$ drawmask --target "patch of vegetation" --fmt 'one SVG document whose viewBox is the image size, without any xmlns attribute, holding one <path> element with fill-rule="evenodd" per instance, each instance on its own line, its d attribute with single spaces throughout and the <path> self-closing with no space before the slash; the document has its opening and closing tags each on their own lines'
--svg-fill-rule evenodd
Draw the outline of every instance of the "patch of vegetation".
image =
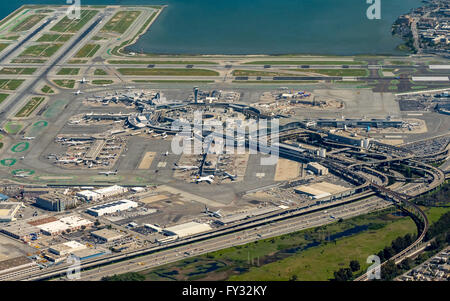
<svg viewBox="0 0 450 301">
<path fill-rule="evenodd" d="M 1 93 L 0 94 L 0 105 L 9 95 L 10 94 Z"/>
<path fill-rule="evenodd" d="M 142 275 L 138 273 L 134 272 L 130 272 L 123 274 L 119 275 L 115 275 L 106 277 L 104 277 L 100 280 L 105 281 L 141 281 L 145 280 L 145 277 Z"/>
<path fill-rule="evenodd" d="M 87 60 L 76 59 L 72 59 L 67 62 L 69 64 L 83 64 L 87 63 Z"/>
<path fill-rule="evenodd" d="M 24 81 L 25 80 L 13 79 L 0 79 L 0 89 L 7 90 L 16 90 Z"/>
<path fill-rule="evenodd" d="M 45 99 L 45 97 L 33 97 L 15 116 L 16 117 L 28 117 Z"/>
<path fill-rule="evenodd" d="M 247 62 L 243 64 L 254 65 L 367 65 L 367 62 L 359 61 L 253 61 L 251 62 Z"/>
<path fill-rule="evenodd" d="M 61 20 L 54 26 L 51 29 L 51 31 L 60 32 L 71 32 L 75 33 L 77 32 L 99 12 L 96 10 L 81 10 L 80 16 L 80 20 L 74 20 L 70 19 L 66 16 Z"/>
<path fill-rule="evenodd" d="M 242 80 L 234 80 L 231 82 L 235 83 L 239 83 L 258 84 L 275 84 L 273 85 L 284 83 L 300 84 L 311 83 L 317 83 L 320 81 L 310 80 L 306 80 L 288 81 L 283 81 L 279 80 L 275 81 L 266 81 L 260 80 L 261 81 L 256 80 L 256 81 L 251 80 L 253 81 L 246 80 L 248 81 Z"/>
<path fill-rule="evenodd" d="M 98 50 L 99 50 L 100 46 L 99 44 L 87 44 L 81 48 L 75 55 L 74 57 L 76 58 L 93 57 Z"/>
<path fill-rule="evenodd" d="M 212 83 L 215 81 L 211 80 L 133 80 L 133 82 L 140 83 Z"/>
<path fill-rule="evenodd" d="M 36 44 L 38 45 L 34 45 L 30 46 L 23 52 L 18 56 L 22 57 L 24 56 L 39 57 L 50 57 L 57 51 L 58 51 L 63 44 Z"/>
<path fill-rule="evenodd" d="M 233 76 L 275 76 L 286 75 L 286 73 L 282 72 L 274 72 L 266 71 L 248 70 L 241 70 L 237 69 L 239 70 L 234 70 L 232 73 Z"/>
<path fill-rule="evenodd" d="M 61 68 L 57 73 L 57 75 L 78 75 L 80 68 Z"/>
<path fill-rule="evenodd" d="M 53 80 L 53 81 L 56 85 L 60 87 L 65 88 L 73 89 L 75 85 L 75 80 L 70 80 L 67 79 L 63 80 Z"/>
<path fill-rule="evenodd" d="M 26 58 L 16 58 L 12 60 L 12 63 L 25 64 L 43 64 L 48 60 L 44 59 Z"/>
<path fill-rule="evenodd" d="M 51 86 L 46 85 L 41 89 L 42 92 L 48 94 L 52 94 L 56 92 L 50 87 Z"/>
<path fill-rule="evenodd" d="M 101 32 L 113 32 L 121 34 L 125 33 L 125 32 L 130 26 L 139 16 L 141 13 L 141 11 L 119 11 L 109 20 L 101 30 Z"/>
<path fill-rule="evenodd" d="M 97 69 L 94 71 L 94 75 L 100 75 L 98 76 L 108 75 L 108 74 L 105 70 L 101 69 Z"/>
<path fill-rule="evenodd" d="M 102 85 L 111 84 L 115 81 L 111 80 L 94 80 L 93 79 L 92 84 L 97 85 Z"/>
<path fill-rule="evenodd" d="M 0 53 L 2 51 L 10 45 L 9 43 L 0 43 Z"/>
<path fill-rule="evenodd" d="M 295 69 L 289 70 L 288 68 L 288 71 L 293 71 L 309 73 L 315 73 L 330 76 L 356 76 L 363 77 L 368 75 L 368 70 L 364 69 Z"/>
<path fill-rule="evenodd" d="M 11 29 L 12 32 L 20 32 L 29 30 L 35 25 L 42 20 L 45 16 L 46 15 L 42 15 L 38 14 L 39 15 L 33 15 L 29 16 L 26 18 L 20 23 Z"/>
<path fill-rule="evenodd" d="M 218 76 L 219 73 L 215 71 L 203 69 L 197 69 L 165 68 L 154 68 L 150 69 L 144 68 L 121 68 L 117 69 L 122 75 L 149 76 Z"/>
<path fill-rule="evenodd" d="M 16 75 L 31 75 L 38 69 L 36 68 L 13 68 L 5 67 L 0 70 L 0 74 L 3 75 L 11 75 L 9 74 Z"/>
<path fill-rule="evenodd" d="M 69 34 L 44 34 L 36 41 L 39 42 L 65 42 L 69 40 L 73 35 Z"/>
<path fill-rule="evenodd" d="M 206 65 L 216 65 L 219 63 L 207 61 L 186 61 L 180 60 L 182 61 L 168 60 L 164 61 L 146 60 L 109 60 L 108 63 L 111 64 L 143 64 L 147 65 L 154 64 L 154 65 L 159 64 L 165 64 L 163 65 L 170 64 L 193 65 L 197 64 Z"/>
</svg>

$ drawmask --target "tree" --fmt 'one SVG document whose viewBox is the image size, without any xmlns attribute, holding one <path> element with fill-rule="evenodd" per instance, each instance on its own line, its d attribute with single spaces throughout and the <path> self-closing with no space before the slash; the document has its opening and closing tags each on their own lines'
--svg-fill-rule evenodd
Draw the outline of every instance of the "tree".
<svg viewBox="0 0 450 301">
<path fill-rule="evenodd" d="M 297 275 L 296 276 L 295 274 L 291 276 L 289 280 L 290 281 L 297 281 L 298 278 Z"/>
<path fill-rule="evenodd" d="M 360 265 L 358 261 L 356 260 L 352 260 L 349 265 L 352 272 L 355 272 L 359 270 L 360 269 Z"/>
<path fill-rule="evenodd" d="M 390 247 L 385 247 L 383 251 L 383 253 L 385 260 L 387 260 L 393 256 L 394 254 L 395 256 L 395 252 L 392 247 L 388 246 Z"/>
</svg>

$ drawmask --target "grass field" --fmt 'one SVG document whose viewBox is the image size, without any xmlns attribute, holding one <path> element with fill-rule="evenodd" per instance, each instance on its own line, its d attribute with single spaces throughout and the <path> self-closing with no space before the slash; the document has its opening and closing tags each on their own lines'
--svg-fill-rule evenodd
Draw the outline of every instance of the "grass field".
<svg viewBox="0 0 450 301">
<path fill-rule="evenodd" d="M 344 266 L 348 265 L 349 261 L 355 259 L 360 262 L 362 269 L 367 269 L 366 259 L 369 255 L 377 253 L 399 236 L 409 233 L 416 234 L 416 227 L 411 218 L 393 215 L 392 209 L 382 211 L 364 215 L 320 227 L 305 230 L 277 237 L 264 239 L 256 242 L 217 251 L 141 272 L 148 280 L 288 280 L 295 274 L 299 280 L 327 280 L 333 277 L 333 272 Z"/>
<path fill-rule="evenodd" d="M 263 71 L 249 70 L 234 70 L 232 73 L 233 76 L 276 76 L 285 75 L 288 73 L 278 72 Z"/>
<path fill-rule="evenodd" d="M 87 60 L 76 59 L 72 59 L 67 62 L 69 64 L 82 64 L 87 63 Z"/>
<path fill-rule="evenodd" d="M 121 34 L 125 33 L 125 32 L 130 26 L 139 16 L 141 13 L 141 11 L 119 11 L 109 20 L 101 30 L 101 32 L 113 32 Z"/>
<path fill-rule="evenodd" d="M 75 55 L 74 57 L 76 58 L 93 57 L 100 47 L 100 45 L 96 44 L 87 44 L 81 48 Z"/>
<path fill-rule="evenodd" d="M 243 64 L 254 65 L 366 65 L 367 63 L 368 62 L 358 61 L 251 61 L 253 62 L 248 62 Z"/>
<path fill-rule="evenodd" d="M 75 85 L 75 80 L 70 80 L 67 79 L 63 80 L 55 80 L 53 81 L 56 85 L 60 87 L 65 88 L 73 89 Z"/>
<path fill-rule="evenodd" d="M 10 94 L 1 93 L 0 94 L 0 105 L 9 95 Z"/>
<path fill-rule="evenodd" d="M 55 93 L 53 89 L 50 86 L 46 85 L 41 89 L 41 92 L 48 94 L 52 94 Z"/>
<path fill-rule="evenodd" d="M 100 85 L 111 84 L 115 81 L 111 80 L 94 80 L 93 79 L 92 84 L 96 85 Z"/>
<path fill-rule="evenodd" d="M 73 35 L 69 34 L 44 34 L 36 41 L 39 42 L 65 42 L 69 40 Z"/>
<path fill-rule="evenodd" d="M 0 43 L 0 53 L 2 51 L 10 45 L 9 43 Z"/>
<path fill-rule="evenodd" d="M 151 69 L 141 68 L 121 68 L 117 69 L 122 75 L 149 76 L 217 76 L 220 74 L 215 71 L 203 69 L 192 69 L 170 68 L 155 68 Z"/>
<path fill-rule="evenodd" d="M 80 68 L 61 68 L 57 73 L 57 75 L 78 75 L 80 70 Z"/>
<path fill-rule="evenodd" d="M 96 10 L 81 10 L 81 16 L 79 20 L 72 20 L 70 19 L 66 16 L 61 20 L 54 26 L 51 29 L 51 31 L 60 32 L 73 32 L 73 33 L 77 32 L 99 12 Z"/>
<path fill-rule="evenodd" d="M 140 83 L 212 83 L 215 81 L 211 80 L 133 80 L 133 82 Z"/>
<path fill-rule="evenodd" d="M 290 70 L 286 69 L 286 71 L 293 71 L 309 73 L 315 73 L 330 76 L 360 76 L 360 77 L 369 75 L 368 74 L 368 70 L 364 69 L 294 69 Z"/>
<path fill-rule="evenodd" d="M 106 75 L 108 74 L 105 70 L 101 69 L 97 69 L 94 71 L 94 75 L 98 75 L 103 76 L 101 75 Z"/>
<path fill-rule="evenodd" d="M 30 29 L 44 18 L 45 18 L 45 15 L 44 15 L 36 14 L 38 15 L 33 15 L 29 16 L 26 18 L 20 23 L 13 28 L 12 27 L 11 32 L 19 32 L 26 31 L 30 30 Z"/>
<path fill-rule="evenodd" d="M 12 91 L 17 89 L 24 81 L 25 80 L 13 79 L 0 79 L 0 89 L 6 90 L 10 90 Z"/>
<path fill-rule="evenodd" d="M 155 64 L 153 65 L 160 64 L 173 64 L 188 65 L 193 64 L 191 65 L 199 64 L 206 65 L 204 64 L 211 65 L 216 65 L 219 63 L 207 61 L 187 61 L 179 60 L 181 61 L 169 60 L 164 61 L 146 60 L 109 60 L 108 63 L 111 64 L 142 64 L 146 65 Z"/>
<path fill-rule="evenodd" d="M 1 37 L 2 39 L 12 41 L 13 41 L 17 40 L 21 37 L 17 35 L 13 35 L 11 36 L 7 36 Z"/>
<path fill-rule="evenodd" d="M 32 99 L 28 101 L 28 103 L 23 107 L 21 109 L 15 116 L 18 117 L 28 117 L 45 99 L 45 97 L 33 97 Z"/>
<path fill-rule="evenodd" d="M 10 121 L 6 123 L 4 127 L 5 131 L 9 134 L 17 134 L 22 129 L 24 125 L 22 123 L 15 121 Z"/>
<path fill-rule="evenodd" d="M 264 80 L 256 81 L 237 80 L 233 80 L 232 82 L 234 83 L 255 84 L 271 84 L 275 85 L 285 83 L 299 84 L 312 83 L 318 83 L 318 81 L 310 80 L 292 81 L 279 81 L 281 80 L 273 81 L 262 81 Z"/>
<path fill-rule="evenodd" d="M 38 45 L 34 45 L 30 46 L 18 56 L 22 57 L 24 56 L 39 57 L 50 57 L 64 44 L 36 44 Z"/>
<path fill-rule="evenodd" d="M 16 58 L 12 60 L 12 63 L 25 64 L 43 64 L 48 60 L 44 59 L 40 59 L 20 58 Z"/>
<path fill-rule="evenodd" d="M 5 67 L 0 70 L 0 74 L 3 75 L 11 75 L 9 74 L 16 75 L 31 75 L 38 69 L 36 68 L 11 68 Z"/>
</svg>

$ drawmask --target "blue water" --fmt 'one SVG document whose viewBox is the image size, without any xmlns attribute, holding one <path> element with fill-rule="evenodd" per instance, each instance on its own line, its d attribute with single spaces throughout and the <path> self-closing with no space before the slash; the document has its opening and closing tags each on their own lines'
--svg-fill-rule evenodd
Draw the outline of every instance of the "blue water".
<svg viewBox="0 0 450 301">
<path fill-rule="evenodd" d="M 121 1 L 89 0 L 82 0 L 82 4 L 168 4 L 168 6 L 149 30 L 130 50 L 138 52 L 165 54 L 332 54 L 341 55 L 364 54 L 403 54 L 395 48 L 403 41 L 391 35 L 391 25 L 399 15 L 406 13 L 412 8 L 420 6 L 420 0 L 381 0 L 381 20 L 368 20 L 366 16 L 367 7 L 366 0 L 196 0 L 125 0 Z M 65 0 L 19 0 L 12 2 L 0 2 L 0 17 L 4 17 L 22 4 L 64 4 Z"/>
</svg>

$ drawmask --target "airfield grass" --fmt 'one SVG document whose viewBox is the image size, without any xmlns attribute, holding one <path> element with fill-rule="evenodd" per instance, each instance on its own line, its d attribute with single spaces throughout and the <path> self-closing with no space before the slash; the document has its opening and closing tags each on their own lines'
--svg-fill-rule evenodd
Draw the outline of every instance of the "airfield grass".
<svg viewBox="0 0 450 301">
<path fill-rule="evenodd" d="M 234 80 L 231 82 L 235 83 L 254 84 L 275 84 L 273 85 L 280 84 L 287 84 L 285 83 L 300 84 L 310 83 L 312 84 L 317 83 L 320 81 L 311 80 L 307 80 L 287 81 L 279 80 L 273 81 L 253 80 L 252 81 L 240 80 Z"/>
<path fill-rule="evenodd" d="M 54 94 L 55 92 L 50 86 L 46 85 L 41 89 L 41 92 L 48 94 Z"/>
<path fill-rule="evenodd" d="M 53 81 L 56 85 L 60 87 L 65 88 L 73 89 L 75 85 L 75 80 L 63 79 L 65 80 L 53 80 Z"/>
<path fill-rule="evenodd" d="M 214 83 L 214 80 L 133 80 L 133 82 L 138 83 Z"/>
<path fill-rule="evenodd" d="M 399 236 L 409 233 L 416 234 L 416 227 L 413 221 L 408 217 L 393 215 L 392 212 L 400 212 L 395 209 L 390 208 L 385 210 L 371 213 L 334 223 L 259 241 L 229 248 L 186 259 L 159 267 L 140 272 L 148 280 L 287 280 L 295 275 L 301 280 L 327 280 L 333 277 L 333 272 L 349 264 L 350 260 L 359 260 L 363 271 L 367 266 L 366 259 L 369 255 L 377 253 Z M 330 241 L 325 240 L 329 236 L 363 225 L 368 226 L 367 230 Z M 314 242 L 319 244 L 303 250 L 309 244 Z M 443 212 L 434 212 L 435 220 Z M 288 250 L 299 247 L 301 249 L 293 252 Z M 258 261 L 261 266 L 254 266 Z"/>
<path fill-rule="evenodd" d="M 1 93 L 0 94 L 0 105 L 9 95 L 10 94 Z"/>
<path fill-rule="evenodd" d="M 143 64 L 148 65 L 152 64 L 156 65 L 159 64 L 167 65 L 171 64 L 190 65 L 200 64 L 203 65 L 216 65 L 219 63 L 207 61 L 187 61 L 179 60 L 181 61 L 171 60 L 162 61 L 148 60 L 108 60 L 109 65 L 110 64 Z"/>
<path fill-rule="evenodd" d="M 368 62 L 358 61 L 253 61 L 251 62 L 247 62 L 243 64 L 252 65 L 366 65 L 367 63 Z"/>
<path fill-rule="evenodd" d="M 96 85 L 100 85 L 111 84 L 115 81 L 111 80 L 94 80 L 93 79 L 92 84 Z"/>
<path fill-rule="evenodd" d="M 69 40 L 73 35 L 69 34 L 44 34 L 36 41 L 39 42 L 65 42 Z"/>
<path fill-rule="evenodd" d="M 136 19 L 140 16 L 141 12 L 142 11 L 119 11 L 109 20 L 101 30 L 101 32 L 112 32 L 121 34 L 125 33 L 125 32 Z"/>
<path fill-rule="evenodd" d="M 28 58 L 16 58 L 12 60 L 12 63 L 23 64 L 43 64 L 48 60 L 44 59 Z"/>
<path fill-rule="evenodd" d="M 9 43 L 0 43 L 0 53 L 2 51 L 10 45 Z"/>
<path fill-rule="evenodd" d="M 22 123 L 11 121 L 10 121 L 5 124 L 4 129 L 8 134 L 17 134 L 22 129 L 24 125 Z"/>
<path fill-rule="evenodd" d="M 100 46 L 101 45 L 95 44 L 87 44 L 81 48 L 75 55 L 74 57 L 77 58 L 81 58 L 90 57 L 94 56 L 97 51 L 99 50 Z"/>
<path fill-rule="evenodd" d="M 289 71 L 293 71 L 309 73 L 315 73 L 330 76 L 368 76 L 368 70 L 364 69 L 286 69 Z"/>
<path fill-rule="evenodd" d="M 109 74 L 104 70 L 102 69 L 97 69 L 94 71 L 94 75 L 100 75 L 98 76 L 107 75 Z"/>
<path fill-rule="evenodd" d="M 78 74 L 80 70 L 80 68 L 61 68 L 57 73 L 57 75 L 78 75 Z"/>
<path fill-rule="evenodd" d="M 30 29 L 44 18 L 45 18 L 45 15 L 37 14 L 35 15 L 33 15 L 29 16 L 13 28 L 12 27 L 11 32 L 19 32 L 26 31 L 30 30 Z"/>
<path fill-rule="evenodd" d="M 76 33 L 77 32 L 99 12 L 96 10 L 81 10 L 80 15 L 80 19 L 78 20 L 74 20 L 70 19 L 66 16 L 61 20 L 54 26 L 51 29 L 51 31 L 60 32 L 65 33 L 63 32 L 67 32 Z"/>
<path fill-rule="evenodd" d="M 51 43 L 53 44 L 39 44 L 30 46 L 18 56 L 22 57 L 26 56 L 37 57 L 50 57 L 64 44 L 55 44 Z"/>
<path fill-rule="evenodd" d="M 203 69 L 192 69 L 170 68 L 155 68 L 151 69 L 141 68 L 119 68 L 116 70 L 123 75 L 136 76 L 217 76 L 220 74 L 215 71 Z"/>
<path fill-rule="evenodd" d="M 0 89 L 4 90 L 8 90 L 12 91 L 17 89 L 24 81 L 25 80 L 19 79 L 0 79 Z"/>
<path fill-rule="evenodd" d="M 21 109 L 15 116 L 16 117 L 28 117 L 45 99 L 45 97 L 34 97 L 30 99 L 27 104 L 24 105 Z"/>
<path fill-rule="evenodd" d="M 284 72 L 277 72 L 265 71 L 247 70 L 242 70 L 236 69 L 238 70 L 234 70 L 232 73 L 233 76 L 278 76 L 285 75 L 288 73 Z"/>
<path fill-rule="evenodd" d="M 87 63 L 87 60 L 77 59 L 70 59 L 72 60 L 68 60 L 67 63 L 70 64 L 83 64 Z"/>
<path fill-rule="evenodd" d="M 38 69 L 36 68 L 13 68 L 5 67 L 0 70 L 0 74 L 3 75 L 31 75 Z"/>
<path fill-rule="evenodd" d="M 4 36 L 0 38 L 2 39 L 12 41 L 18 40 L 20 37 L 19 35 L 14 35 L 10 36 Z"/>
</svg>

